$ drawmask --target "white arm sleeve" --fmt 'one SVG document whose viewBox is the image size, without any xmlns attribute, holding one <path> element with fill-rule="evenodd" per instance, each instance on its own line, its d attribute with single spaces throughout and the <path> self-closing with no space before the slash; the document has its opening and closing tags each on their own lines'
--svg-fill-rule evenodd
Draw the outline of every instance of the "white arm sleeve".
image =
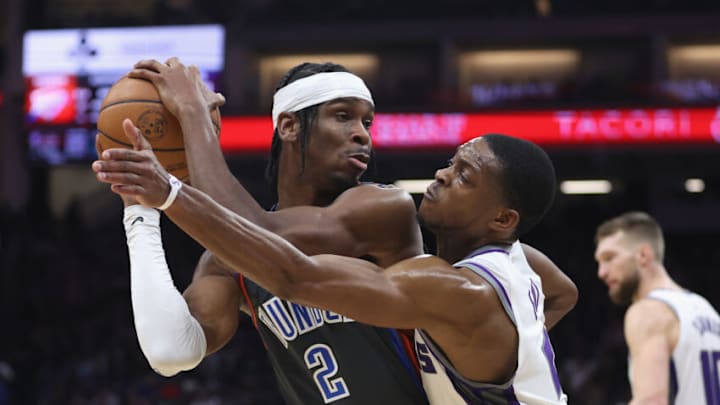
<svg viewBox="0 0 720 405">
<path fill-rule="evenodd" d="M 187 303 L 174 285 L 165 257 L 159 224 L 160 214 L 157 210 L 139 205 L 134 205 L 125 208 L 123 221 L 126 233 L 130 260 L 131 296 L 135 327 L 140 347 L 151 367 L 159 374 L 169 377 L 183 371 L 195 368 L 206 355 L 206 338 L 200 324 L 190 313 Z"/>
</svg>

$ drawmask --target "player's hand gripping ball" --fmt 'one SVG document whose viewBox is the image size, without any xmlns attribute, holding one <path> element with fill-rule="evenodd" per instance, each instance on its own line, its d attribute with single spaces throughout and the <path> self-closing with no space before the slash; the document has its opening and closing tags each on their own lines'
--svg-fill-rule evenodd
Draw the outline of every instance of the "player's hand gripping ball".
<svg viewBox="0 0 720 405">
<path fill-rule="evenodd" d="M 158 91 L 151 82 L 141 79 L 130 78 L 126 76 L 119 80 L 111 87 L 102 103 L 97 122 L 97 130 L 99 135 L 97 139 L 97 145 L 99 152 L 112 148 L 124 148 L 131 149 L 132 146 L 123 131 L 122 122 L 125 118 L 130 118 L 135 125 L 152 146 L 153 151 L 162 165 L 168 172 L 184 182 L 189 183 L 189 174 L 185 152 L 183 136 L 179 122 L 162 104 Z M 220 116 L 219 109 L 214 109 L 211 114 L 216 134 L 220 133 Z"/>
</svg>

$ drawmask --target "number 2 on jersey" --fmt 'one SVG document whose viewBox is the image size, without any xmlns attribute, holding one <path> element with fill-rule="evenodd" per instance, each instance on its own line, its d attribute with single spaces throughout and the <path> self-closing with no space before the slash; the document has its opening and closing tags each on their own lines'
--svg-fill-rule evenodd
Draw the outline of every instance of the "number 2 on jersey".
<svg viewBox="0 0 720 405">
<path fill-rule="evenodd" d="M 340 399 L 348 397 L 350 393 L 344 380 L 342 377 L 335 377 L 338 371 L 338 365 L 331 348 L 327 345 L 323 344 L 316 344 L 309 347 L 305 352 L 304 357 L 306 365 L 310 370 L 314 370 L 313 377 L 324 399 L 325 403 L 330 403 Z"/>
</svg>

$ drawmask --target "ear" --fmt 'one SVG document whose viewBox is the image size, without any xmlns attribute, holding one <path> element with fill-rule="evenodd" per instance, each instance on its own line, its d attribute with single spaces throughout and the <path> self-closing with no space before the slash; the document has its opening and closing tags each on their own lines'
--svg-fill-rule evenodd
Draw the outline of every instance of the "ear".
<svg viewBox="0 0 720 405">
<path fill-rule="evenodd" d="M 520 215 L 518 211 L 514 209 L 506 208 L 502 208 L 493 219 L 490 226 L 493 230 L 501 232 L 506 232 L 513 233 L 519 223 Z"/>
<path fill-rule="evenodd" d="M 654 253 L 650 244 L 646 243 L 642 243 L 639 247 L 636 253 L 639 264 L 643 267 L 646 267 L 654 258 Z"/>
<path fill-rule="evenodd" d="M 293 142 L 297 140 L 299 136 L 300 132 L 300 122 L 299 118 L 295 114 L 287 112 L 282 112 L 278 117 L 278 123 L 277 128 L 279 136 L 283 142 Z"/>
</svg>

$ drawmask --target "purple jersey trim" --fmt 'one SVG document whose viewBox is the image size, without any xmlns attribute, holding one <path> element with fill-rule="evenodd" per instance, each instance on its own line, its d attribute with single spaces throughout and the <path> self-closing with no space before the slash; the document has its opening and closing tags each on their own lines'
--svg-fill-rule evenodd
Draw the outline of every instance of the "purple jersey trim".
<svg viewBox="0 0 720 405">
<path fill-rule="evenodd" d="M 549 366 L 552 376 L 555 390 L 559 399 L 562 394 L 562 390 L 558 374 L 557 373 L 556 367 L 554 367 L 555 361 L 555 354 L 548 335 L 547 330 L 543 330 L 543 350 L 546 357 L 550 363 Z"/>
<path fill-rule="evenodd" d="M 670 363 L 670 374 L 669 397 L 669 404 L 675 404 L 676 398 L 679 391 L 676 368 L 673 360 L 671 358 Z"/>
<path fill-rule="evenodd" d="M 501 253 L 509 255 L 510 254 L 511 246 L 506 248 L 498 245 L 487 245 L 479 248 L 472 252 L 468 255 L 463 260 L 471 259 L 480 255 L 491 253 Z"/>
<path fill-rule="evenodd" d="M 512 304 L 508 294 L 500 280 L 487 268 L 475 262 L 459 262 L 455 267 L 465 267 L 469 268 L 482 277 L 490 282 L 494 286 L 496 290 L 501 292 L 501 301 L 508 311 L 508 312 L 514 323 L 516 323 L 512 309 Z"/>
</svg>

